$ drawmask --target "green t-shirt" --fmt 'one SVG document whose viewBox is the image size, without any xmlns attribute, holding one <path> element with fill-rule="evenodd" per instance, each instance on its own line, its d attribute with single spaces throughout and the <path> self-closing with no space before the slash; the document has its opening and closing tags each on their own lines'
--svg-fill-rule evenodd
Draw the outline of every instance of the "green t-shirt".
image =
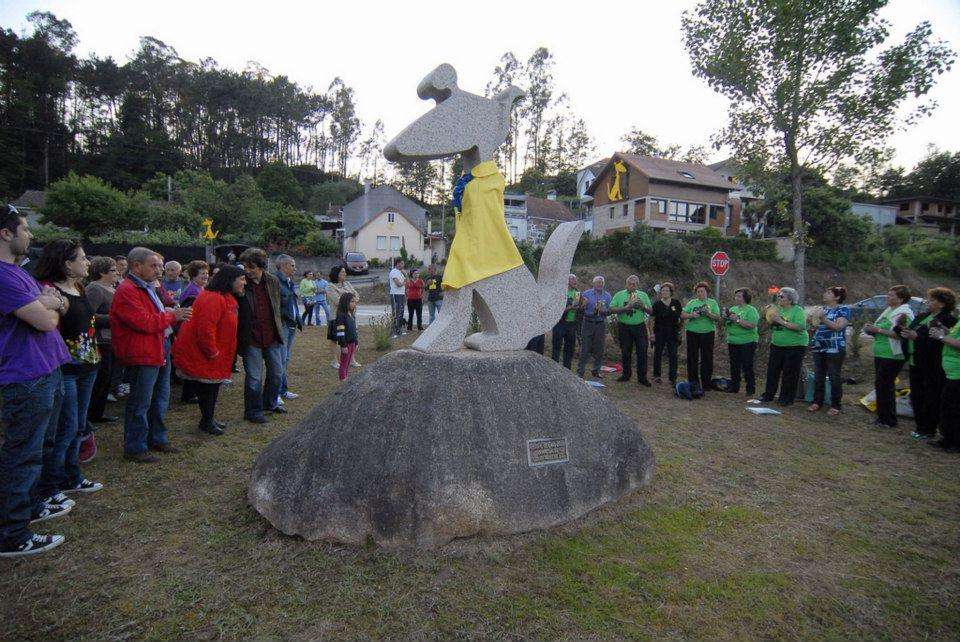
<svg viewBox="0 0 960 642">
<path fill-rule="evenodd" d="M 611 300 L 610 307 L 613 308 L 623 307 L 627 305 L 631 302 L 631 294 L 634 301 L 639 301 L 642 307 L 634 310 L 628 313 L 620 313 L 617 315 L 619 323 L 626 325 L 638 325 L 644 323 L 647 319 L 647 313 L 643 310 L 651 308 L 651 303 L 649 297 L 645 292 L 638 290 L 631 293 L 625 289 L 616 293 Z"/>
<path fill-rule="evenodd" d="M 960 350 L 950 345 L 944 344 L 942 354 L 942 366 L 948 380 L 960 380 Z M 960 340 L 960 322 L 957 322 L 949 332 L 947 336 Z"/>
<path fill-rule="evenodd" d="M 773 327 L 772 332 L 772 345 L 780 347 L 787 347 L 806 346 L 809 342 L 809 337 L 806 328 L 806 316 L 804 308 L 799 305 L 793 305 L 787 310 L 778 306 L 780 315 L 784 321 L 802 326 L 799 330 L 789 330 L 778 324 Z"/>
<path fill-rule="evenodd" d="M 579 291 L 574 288 L 568 288 L 566 295 L 566 300 L 565 307 L 572 305 L 576 301 Z M 567 322 L 571 322 L 575 321 L 577 313 L 577 309 L 575 308 L 567 312 L 565 319 Z"/>
<path fill-rule="evenodd" d="M 704 334 L 714 332 L 716 328 L 715 322 L 707 317 L 704 316 L 692 319 L 687 319 L 685 323 L 685 329 L 690 332 Z M 696 309 L 706 305 L 710 312 L 715 315 L 719 315 L 720 311 L 718 303 L 712 297 L 705 300 L 699 299 L 692 299 L 684 306 L 683 311 L 688 314 L 693 314 Z"/>
<path fill-rule="evenodd" d="M 727 343 L 734 345 L 742 345 L 758 341 L 759 337 L 759 333 L 757 325 L 760 317 L 758 310 L 752 305 L 746 304 L 741 306 L 734 306 L 730 308 L 730 313 L 738 316 L 742 321 L 755 324 L 753 328 L 745 328 L 738 324 L 729 321 L 726 323 L 727 335 Z"/>
<path fill-rule="evenodd" d="M 915 366 L 915 362 L 914 360 L 916 348 L 914 340 L 909 340 L 909 350 L 910 354 L 908 362 L 910 366 Z M 918 330 L 919 327 L 929 325 L 933 319 L 935 315 L 929 313 L 925 318 L 921 320 L 917 327 Z"/>
<path fill-rule="evenodd" d="M 896 355 L 893 350 L 892 342 L 896 341 L 899 345 L 900 338 L 892 338 L 885 335 L 877 334 L 874 337 L 873 353 L 875 357 L 902 361 L 906 358 L 900 350 Z M 892 330 L 894 326 L 894 321 L 891 308 L 886 308 L 874 325 L 883 330 Z"/>
</svg>

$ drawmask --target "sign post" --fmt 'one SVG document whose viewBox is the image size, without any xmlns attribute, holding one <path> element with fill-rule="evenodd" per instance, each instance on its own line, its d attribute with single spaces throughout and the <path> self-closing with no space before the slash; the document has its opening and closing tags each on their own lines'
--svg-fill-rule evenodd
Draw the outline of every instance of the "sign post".
<svg viewBox="0 0 960 642">
<path fill-rule="evenodd" d="M 720 286 L 721 278 L 728 272 L 731 262 L 729 256 L 723 251 L 717 251 L 712 256 L 710 260 L 710 268 L 715 276 L 715 298 L 719 303 L 720 295 Z"/>
</svg>

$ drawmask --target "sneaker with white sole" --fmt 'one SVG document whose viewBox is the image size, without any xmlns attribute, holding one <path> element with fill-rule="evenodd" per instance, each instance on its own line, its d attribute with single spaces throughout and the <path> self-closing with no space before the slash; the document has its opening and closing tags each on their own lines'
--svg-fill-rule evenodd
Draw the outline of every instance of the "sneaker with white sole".
<svg viewBox="0 0 960 642">
<path fill-rule="evenodd" d="M 110 392 L 107 396 L 107 401 L 112 403 L 118 401 L 117 397 L 116 397 L 111 393 Z"/>
<path fill-rule="evenodd" d="M 334 361 L 331 365 L 332 368 L 335 369 L 339 370 L 339 363 L 335 362 Z"/>
<path fill-rule="evenodd" d="M 30 539 L 17 547 L 9 548 L 0 548 L 0 558 L 13 558 L 38 554 L 51 550 L 66 541 L 63 535 L 43 535 L 33 534 Z"/>
<path fill-rule="evenodd" d="M 78 485 L 72 488 L 64 489 L 63 493 L 71 493 L 75 492 L 84 493 L 90 493 L 99 491 L 103 488 L 103 484 L 99 482 L 95 482 L 85 478 L 84 477 Z"/>
<path fill-rule="evenodd" d="M 72 508 L 76 502 L 68 497 L 65 493 L 60 492 L 43 500 L 43 504 L 49 505 L 62 506 Z"/>
<path fill-rule="evenodd" d="M 286 399 L 297 399 L 300 395 L 296 393 L 289 391 L 288 391 L 283 394 L 283 398 Z"/>
<path fill-rule="evenodd" d="M 56 518 L 61 517 L 67 514 L 72 510 L 73 506 L 50 504 L 44 504 L 40 511 L 32 516 L 30 523 L 33 524 Z"/>
</svg>

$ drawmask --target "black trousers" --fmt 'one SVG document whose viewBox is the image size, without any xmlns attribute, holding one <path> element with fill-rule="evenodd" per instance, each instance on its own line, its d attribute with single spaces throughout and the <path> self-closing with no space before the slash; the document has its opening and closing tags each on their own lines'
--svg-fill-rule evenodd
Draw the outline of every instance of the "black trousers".
<svg viewBox="0 0 960 642">
<path fill-rule="evenodd" d="M 942 400 L 940 408 L 940 432 L 946 446 L 960 446 L 960 380 L 946 380 L 942 392 Z"/>
<path fill-rule="evenodd" d="M 99 419 L 103 417 L 108 395 L 111 391 L 111 382 L 113 375 L 113 368 L 114 358 L 110 344 L 102 344 L 98 346 L 101 354 L 101 360 L 98 367 L 97 375 L 92 392 L 87 414 L 88 420 Z"/>
<path fill-rule="evenodd" d="M 813 403 L 822 406 L 825 400 L 825 381 L 829 378 L 831 389 L 831 396 L 830 403 L 831 407 L 838 410 L 841 408 L 843 379 L 841 375 L 842 365 L 845 359 L 845 350 L 837 353 L 813 352 L 814 376 L 814 390 Z"/>
<path fill-rule="evenodd" d="M 671 383 L 675 383 L 677 379 L 678 359 L 678 343 L 676 334 L 666 336 L 656 333 L 653 348 L 653 360 L 652 373 L 655 378 L 661 377 L 661 371 L 662 357 L 665 351 L 668 358 L 668 369 L 669 379 Z"/>
<path fill-rule="evenodd" d="M 310 303 L 304 303 L 304 311 L 302 315 L 300 320 L 302 326 L 311 325 L 311 321 L 313 318 L 313 311 L 316 304 Z"/>
<path fill-rule="evenodd" d="M 687 331 L 687 376 L 689 381 L 698 383 L 705 391 L 710 385 L 713 374 L 713 356 L 715 332 L 699 333 Z"/>
<path fill-rule="evenodd" d="M 941 412 L 941 404 L 946 379 L 941 367 L 927 367 L 911 366 L 909 370 L 911 390 L 910 398 L 914 413 L 917 433 L 930 436 L 934 435 L 940 422 Z"/>
<path fill-rule="evenodd" d="M 569 321 L 561 320 L 552 328 L 551 347 L 551 356 L 554 361 L 559 363 L 561 355 L 564 368 L 570 369 L 572 365 L 572 361 L 576 342 L 577 326 L 576 321 Z"/>
<path fill-rule="evenodd" d="M 875 357 L 875 386 L 878 420 L 889 426 L 896 426 L 898 422 L 896 412 L 895 381 L 904 364 L 903 360 L 880 358 Z"/>
<path fill-rule="evenodd" d="M 221 383 L 206 383 L 195 381 L 191 381 L 192 386 L 195 390 L 198 398 L 201 417 L 200 421 L 202 425 L 209 425 L 213 422 L 215 408 Z"/>
<path fill-rule="evenodd" d="M 728 348 L 730 363 L 730 372 L 731 386 L 729 392 L 739 393 L 741 377 L 745 383 L 746 393 L 753 396 L 756 390 L 755 367 L 756 341 L 744 344 L 728 344 Z"/>
<path fill-rule="evenodd" d="M 647 359 L 648 341 L 646 325 L 642 323 L 631 325 L 618 323 L 618 334 L 621 351 L 622 377 L 629 380 L 632 375 L 632 359 L 634 351 L 636 351 L 636 365 L 638 381 L 643 381 L 647 379 Z"/>
<path fill-rule="evenodd" d="M 407 329 L 412 331 L 414 313 L 416 314 L 417 320 L 417 327 L 419 330 L 423 330 L 422 319 L 422 299 L 407 299 L 407 306 L 408 310 Z"/>
<path fill-rule="evenodd" d="M 805 350 L 805 346 L 771 346 L 766 377 L 764 398 L 771 401 L 776 395 L 779 387 L 779 403 L 788 404 L 795 402 L 798 387 L 800 374 Z"/>
</svg>

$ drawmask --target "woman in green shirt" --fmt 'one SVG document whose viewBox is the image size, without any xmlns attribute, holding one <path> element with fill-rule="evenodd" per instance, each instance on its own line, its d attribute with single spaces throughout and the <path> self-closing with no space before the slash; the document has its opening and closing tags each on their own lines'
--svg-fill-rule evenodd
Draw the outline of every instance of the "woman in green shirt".
<svg viewBox="0 0 960 642">
<path fill-rule="evenodd" d="M 795 401 L 804 354 L 809 340 L 806 328 L 806 318 L 804 309 L 799 304 L 798 294 L 794 288 L 785 287 L 780 289 L 777 298 L 777 306 L 771 319 L 772 337 L 764 393 L 760 400 L 769 404 L 779 392 L 778 403 L 783 406 L 790 405 Z"/>
<path fill-rule="evenodd" d="M 899 284 L 890 289 L 886 296 L 888 306 L 873 324 L 866 324 L 863 328 L 863 332 L 874 337 L 875 387 L 877 410 L 877 418 L 873 424 L 878 428 L 892 428 L 897 426 L 895 387 L 896 379 L 905 362 L 905 355 L 901 335 L 913 320 L 914 315 L 908 304 L 912 295 L 908 287 Z"/>
<path fill-rule="evenodd" d="M 713 357 L 716 323 L 721 320 L 719 305 L 714 299 L 708 298 L 709 286 L 706 282 L 698 282 L 694 288 L 695 298 L 690 300 L 684 307 L 681 316 L 685 323 L 687 343 L 687 375 L 690 382 L 698 383 L 704 391 L 710 386 L 713 372 Z"/>
<path fill-rule="evenodd" d="M 726 310 L 725 323 L 730 363 L 730 385 L 729 392 L 738 393 L 740 389 L 741 372 L 746 386 L 746 394 L 752 397 L 755 393 L 755 355 L 759 336 L 758 332 L 759 312 L 751 303 L 752 293 L 747 287 L 735 290 L 736 305 Z"/>
<path fill-rule="evenodd" d="M 956 323 L 948 333 L 941 325 L 930 329 L 930 337 L 943 342 L 943 348 L 941 360 L 946 377 L 946 383 L 943 390 L 940 418 L 940 427 L 941 439 L 929 442 L 932 446 L 940 448 L 952 453 L 960 453 L 960 323 Z"/>
</svg>

